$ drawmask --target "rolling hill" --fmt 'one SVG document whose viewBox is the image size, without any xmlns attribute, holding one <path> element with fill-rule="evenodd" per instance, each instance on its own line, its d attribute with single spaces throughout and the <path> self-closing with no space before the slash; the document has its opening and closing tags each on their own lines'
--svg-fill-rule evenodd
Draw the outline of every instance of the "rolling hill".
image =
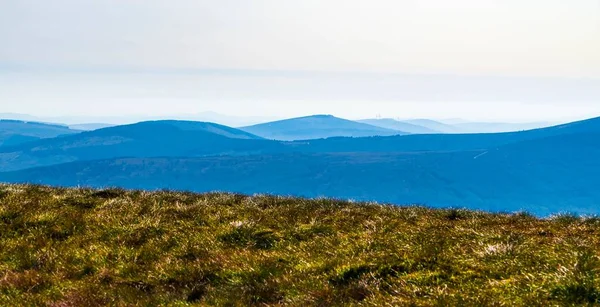
<svg viewBox="0 0 600 307">
<path fill-rule="evenodd" d="M 319 139 L 333 137 L 355 137 L 378 136 L 405 135 L 406 132 L 384 128 L 339 118 L 329 115 L 312 115 L 314 116 L 301 117 L 271 122 L 239 128 L 242 130 L 268 139 L 289 141 L 294 140 L 300 140 Z"/>
<path fill-rule="evenodd" d="M 0 146 L 11 146 L 46 138 L 53 138 L 58 136 L 79 133 L 80 131 L 71 129 L 68 127 L 60 125 L 16 120 L 10 120 L 0 119 Z"/>
<path fill-rule="evenodd" d="M 413 124 L 389 118 L 379 118 L 377 119 L 370 119 L 358 120 L 358 122 L 380 127 L 393 130 L 403 131 L 412 134 L 432 134 L 441 133 L 440 131 L 434 130 L 426 127 Z"/>
<path fill-rule="evenodd" d="M 235 154 L 258 153 L 264 150 L 274 150 L 281 145 L 276 142 L 263 140 L 259 137 L 237 129 L 211 123 L 178 121 L 154 121 L 106 128 L 58 138 L 41 140 L 16 146 L 0 148 L 0 170 L 4 171 L 83 160 L 105 159 L 117 157 L 196 156 L 216 154 Z"/>
</svg>

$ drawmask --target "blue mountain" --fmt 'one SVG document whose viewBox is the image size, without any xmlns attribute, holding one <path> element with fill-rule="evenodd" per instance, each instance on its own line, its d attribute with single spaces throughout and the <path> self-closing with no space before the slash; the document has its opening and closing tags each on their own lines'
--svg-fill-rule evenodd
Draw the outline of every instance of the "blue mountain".
<svg viewBox="0 0 600 307">
<path fill-rule="evenodd" d="M 339 118 L 329 115 L 312 115 L 314 116 L 301 117 L 271 122 L 250 126 L 240 128 L 240 129 L 267 139 L 278 140 L 300 140 L 319 139 L 333 137 L 356 137 L 379 136 L 404 135 L 408 133 L 402 131 L 384 128 L 367 124 Z"/>
</svg>

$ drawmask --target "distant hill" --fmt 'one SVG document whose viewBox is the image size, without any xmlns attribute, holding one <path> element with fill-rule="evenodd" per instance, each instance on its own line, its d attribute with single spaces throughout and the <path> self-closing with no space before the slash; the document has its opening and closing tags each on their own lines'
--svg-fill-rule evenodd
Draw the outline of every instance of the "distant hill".
<svg viewBox="0 0 600 307">
<path fill-rule="evenodd" d="M 11 146 L 20 144 L 45 138 L 51 138 L 63 135 L 75 134 L 81 132 L 65 126 L 59 125 L 25 121 L 0 119 L 0 146 Z"/>
<path fill-rule="evenodd" d="M 377 119 L 371 119 L 357 120 L 359 122 L 371 125 L 388 129 L 402 131 L 413 134 L 432 134 L 441 133 L 440 131 L 434 130 L 426 127 L 405 122 L 389 118 L 379 118 Z"/>
<path fill-rule="evenodd" d="M 177 121 L 154 121 L 106 128 L 58 138 L 41 140 L 16 146 L 0 148 L 0 170 L 4 171 L 83 160 L 104 159 L 118 157 L 197 156 L 215 154 L 235 154 L 256 153 L 266 150 L 273 151 L 281 144 L 275 142 L 263 140 L 259 137 L 240 130 L 212 123 Z"/>
<path fill-rule="evenodd" d="M 241 130 L 214 123 L 205 122 L 170 120 L 161 120 L 157 121 L 150 121 L 127 125 L 116 126 L 102 129 L 91 134 L 103 135 L 107 134 L 122 133 L 139 137 L 160 137 L 164 134 L 177 133 L 183 134 L 190 133 L 201 133 L 233 139 L 251 139 L 255 140 L 262 139 L 261 137 L 245 132 Z M 188 141 L 195 141 L 193 138 Z"/>
<path fill-rule="evenodd" d="M 384 128 L 339 118 L 329 115 L 314 115 L 277 121 L 239 128 L 245 131 L 268 139 L 277 140 L 302 140 L 317 139 L 333 137 L 355 137 L 378 136 L 405 135 L 406 132 Z"/>
</svg>

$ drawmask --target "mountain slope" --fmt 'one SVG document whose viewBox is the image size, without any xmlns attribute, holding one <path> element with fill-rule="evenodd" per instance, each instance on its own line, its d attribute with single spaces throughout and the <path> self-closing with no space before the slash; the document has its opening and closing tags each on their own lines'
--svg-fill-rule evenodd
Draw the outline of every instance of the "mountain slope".
<svg viewBox="0 0 600 307">
<path fill-rule="evenodd" d="M 249 133 L 225 126 L 210 123 L 177 121 L 156 121 L 106 128 L 58 138 L 41 140 L 17 146 L 0 148 L 0 170 L 5 171 L 82 160 L 103 159 L 121 157 L 194 156 L 216 154 L 245 154 L 251 152 L 256 153 L 265 150 L 274 150 L 281 145 L 276 142 L 263 140 Z"/>
<path fill-rule="evenodd" d="M 80 131 L 71 129 L 65 126 L 52 124 L 14 120 L 8 120 L 0 119 L 0 146 L 10 146 L 45 138 L 51 138 L 64 135 L 79 133 Z"/>
<path fill-rule="evenodd" d="M 315 115 L 313 116 L 301 117 L 244 127 L 240 129 L 267 139 L 280 140 L 302 140 L 317 139 L 333 137 L 355 137 L 378 136 L 403 135 L 405 132 L 383 128 L 375 126 L 343 119 L 328 115 Z"/>
<path fill-rule="evenodd" d="M 389 118 L 380 118 L 378 119 L 371 119 L 357 120 L 359 122 L 371 125 L 388 129 L 402 131 L 413 134 L 435 134 L 441 132 L 426 127 L 405 122 Z"/>
</svg>

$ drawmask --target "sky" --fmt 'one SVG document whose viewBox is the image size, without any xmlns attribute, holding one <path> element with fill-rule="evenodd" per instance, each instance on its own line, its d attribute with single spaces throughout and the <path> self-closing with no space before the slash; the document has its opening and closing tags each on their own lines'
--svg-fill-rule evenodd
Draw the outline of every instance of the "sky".
<svg viewBox="0 0 600 307">
<path fill-rule="evenodd" d="M 24 113 L 42 116 L 164 116 L 212 111 L 230 115 L 288 117 L 315 114 L 332 114 L 349 118 L 387 117 L 410 118 L 460 118 L 491 121 L 522 121 L 570 119 L 600 116 L 600 0 L 361 0 L 168 0 L 0 0 L 0 113 Z"/>
</svg>

